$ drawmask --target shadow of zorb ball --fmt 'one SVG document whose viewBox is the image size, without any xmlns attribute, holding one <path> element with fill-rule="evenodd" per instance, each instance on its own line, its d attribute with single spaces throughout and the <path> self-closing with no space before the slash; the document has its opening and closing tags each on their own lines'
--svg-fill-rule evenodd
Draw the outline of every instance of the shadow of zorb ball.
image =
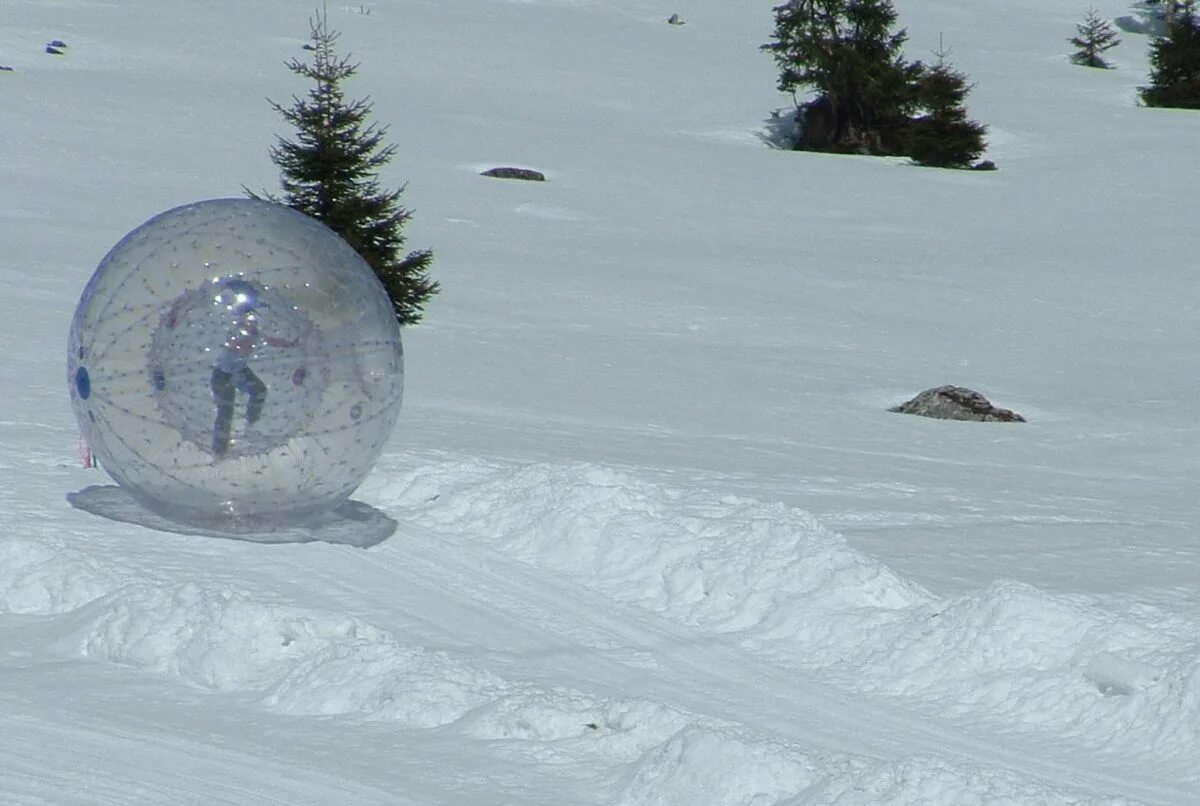
<svg viewBox="0 0 1200 806">
<path fill-rule="evenodd" d="M 370 471 L 398 419 L 403 389 L 403 357 L 399 328 L 390 300 L 371 268 L 344 240 L 320 223 L 285 206 L 249 199 L 218 199 L 182 206 L 158 215 L 129 233 L 105 256 L 85 288 L 73 319 L 69 340 L 68 381 L 74 412 L 96 459 L 124 490 L 154 512 L 176 521 L 235 532 L 306 523 L 344 502 Z"/>
</svg>

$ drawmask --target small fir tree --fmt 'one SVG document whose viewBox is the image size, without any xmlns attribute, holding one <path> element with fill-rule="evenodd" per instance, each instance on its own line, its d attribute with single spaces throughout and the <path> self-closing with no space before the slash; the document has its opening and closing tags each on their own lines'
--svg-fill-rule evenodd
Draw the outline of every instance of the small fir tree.
<svg viewBox="0 0 1200 806">
<path fill-rule="evenodd" d="M 925 72 L 919 83 L 917 93 L 918 100 L 925 114 L 913 121 L 909 128 L 907 150 L 909 156 L 919 165 L 952 168 L 967 168 L 984 152 L 986 127 L 968 118 L 964 104 L 971 88 L 963 74 L 953 69 L 947 62 L 948 51 L 942 50 L 937 53 L 937 64 Z"/>
<path fill-rule="evenodd" d="M 439 285 L 427 277 L 433 254 L 430 250 L 413 251 L 401 257 L 405 241 L 402 230 L 413 214 L 398 203 L 405 187 L 382 192 L 377 178 L 379 170 L 393 158 L 396 147 L 382 142 L 387 130 L 367 121 L 373 105 L 367 100 L 346 101 L 341 83 L 355 75 L 359 65 L 336 54 L 337 32 L 328 29 L 326 19 L 320 15 L 310 22 L 312 63 L 292 59 L 286 64 L 291 71 L 313 82 L 305 98 L 294 96 L 290 108 L 271 101 L 271 105 L 297 131 L 294 141 L 281 136 L 269 154 L 281 171 L 282 199 L 264 193 L 266 199 L 285 204 L 322 222 L 348 242 L 373 269 L 389 296 L 400 325 L 417 323 L 429 299 L 439 291 Z"/>
<path fill-rule="evenodd" d="M 1089 8 L 1084 22 L 1076 25 L 1077 35 L 1067 40 L 1078 49 L 1070 58 L 1076 64 L 1095 68 L 1108 69 L 1111 65 L 1100 55 L 1120 43 L 1115 30 L 1108 21 L 1100 17 L 1094 8 Z"/>
<path fill-rule="evenodd" d="M 772 54 L 780 70 L 778 86 L 781 91 L 794 93 L 801 87 L 814 89 L 818 97 L 810 104 L 798 148 L 888 154 L 899 153 L 903 146 L 904 130 L 915 103 L 915 83 L 922 65 L 905 61 L 900 54 L 907 35 L 904 30 L 893 31 L 897 16 L 890 0 L 791 0 L 774 8 L 775 19 L 774 40 L 761 47 Z M 817 109 L 824 118 L 818 132 L 810 119 Z"/>
<path fill-rule="evenodd" d="M 1149 86 L 1140 88 L 1141 98 L 1147 106 L 1200 109 L 1200 20 L 1197 16 L 1194 2 L 1189 1 L 1179 6 L 1167 26 L 1164 35 L 1153 40 L 1150 47 L 1150 58 L 1151 70 Z"/>
</svg>

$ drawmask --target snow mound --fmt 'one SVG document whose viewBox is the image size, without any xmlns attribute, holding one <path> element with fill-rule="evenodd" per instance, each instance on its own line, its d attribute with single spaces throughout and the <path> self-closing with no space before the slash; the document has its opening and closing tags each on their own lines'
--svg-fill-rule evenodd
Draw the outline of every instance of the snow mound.
<svg viewBox="0 0 1200 806">
<path fill-rule="evenodd" d="M 479 708 L 461 720 L 460 726 L 466 735 L 482 740 L 515 742 L 538 747 L 541 754 L 552 753 L 565 759 L 577 758 L 581 755 L 593 757 L 592 764 L 630 763 L 684 727 L 694 718 L 660 704 L 644 700 L 597 698 L 580 691 L 563 687 L 548 689 L 523 686 Z"/>
<path fill-rule="evenodd" d="M 50 615 L 70 612 L 109 593 L 121 584 L 117 574 L 93 556 L 71 548 L 57 539 L 40 540 L 12 539 L 0 541 L 0 614 Z"/>
<path fill-rule="evenodd" d="M 630 770 L 618 803 L 624 806 L 688 806 L 702 802 L 708 806 L 769 806 L 786 802 L 795 794 L 806 790 L 828 773 L 827 764 L 783 743 L 745 739 L 733 730 L 716 730 L 693 726 L 681 731 L 648 753 Z"/>
<path fill-rule="evenodd" d="M 832 634 L 827 625 L 811 624 L 798 613 L 764 631 L 763 638 L 785 640 L 802 650 L 795 660 L 815 669 L 833 665 L 861 672 L 870 669 L 872 674 L 861 676 L 862 682 L 895 694 L 910 694 L 934 690 L 953 680 L 964 680 L 1013 672 L 1026 674 L 1060 668 L 1070 663 L 1080 652 L 1085 638 L 1101 625 L 1083 604 L 1061 597 L 1052 597 L 1028 585 L 1005 580 L 971 594 L 949 600 L 925 603 L 881 619 L 877 613 L 862 613 L 837 625 L 838 630 Z M 846 634 L 857 635 L 859 640 L 845 641 Z"/>
<path fill-rule="evenodd" d="M 1117 806 L 1130 801 L 1084 795 L 1031 781 L 1004 770 L 922 756 L 883 761 L 842 754 L 808 753 L 788 743 L 747 737 L 736 729 L 689 726 L 648 752 L 628 769 L 618 803 L 624 806 L 690 806 L 699 802 L 711 806 L 924 806 L 935 803 L 975 806 L 1018 803 L 1024 806 Z"/>
<path fill-rule="evenodd" d="M 995 768 L 949 763 L 940 758 L 910 757 L 897 762 L 875 762 L 860 766 L 848 775 L 832 775 L 811 790 L 785 802 L 789 806 L 925 806 L 932 803 L 953 804 L 957 806 L 997 806 L 1001 804 L 1020 804 L 1024 806 L 1130 806 L 1131 801 L 1119 798 L 1088 796 L 1067 789 L 1045 785 Z"/>
<path fill-rule="evenodd" d="M 351 617 L 261 602 L 243 592 L 188 583 L 171 590 L 148 586 L 128 588 L 102 602 L 81 638 L 84 653 L 89 657 L 170 675 L 214 691 L 258 693 L 262 705 L 283 713 L 311 715 L 355 714 L 365 718 L 394 720 L 411 727 L 431 727 L 451 723 L 504 688 L 500 679 L 436 651 L 399 644 L 392 635 Z"/>
<path fill-rule="evenodd" d="M 1116 614 L 1085 597 L 1049 594 L 1026 584 L 1004 580 L 967 595 L 898 612 L 867 611 L 844 615 L 832 623 L 814 624 L 797 614 L 759 635 L 755 644 L 790 665 L 821 672 L 850 690 L 880 693 L 917 703 L 946 717 L 1028 731 L 1053 730 L 1058 736 L 1071 735 L 1084 746 L 1162 761 L 1176 758 L 1183 766 L 1200 741 L 1200 626 L 1162 613 Z"/>
<path fill-rule="evenodd" d="M 636 604 L 686 624 L 721 632 L 749 630 L 786 611 L 828 614 L 864 609 L 895 610 L 931 602 L 931 595 L 878 562 L 854 550 L 802 510 L 735 497 L 714 497 L 706 492 L 669 489 L 610 468 L 584 464 L 487 465 L 477 460 L 443 462 L 398 474 L 375 492 L 388 505 L 413 509 L 402 516 L 448 536 L 463 533 L 525 563 L 565 575 L 620 602 Z"/>
<path fill-rule="evenodd" d="M 265 699 L 264 704 L 286 713 L 307 715 L 357 714 L 368 719 L 392 721 L 413 728 L 431 728 L 454 723 L 473 709 L 489 702 L 506 690 L 508 684 L 492 674 L 444 654 L 421 647 L 400 645 L 384 634 L 328 647 L 298 663 Z"/>
<path fill-rule="evenodd" d="M 392 474 L 373 491 L 389 506 L 406 510 L 401 517 L 452 540 L 477 541 L 521 562 L 562 575 L 619 602 L 633 604 L 686 625 L 738 636 L 743 647 L 785 669 L 816 673 L 843 689 L 888 697 L 941 717 L 1028 734 L 1066 736 L 1095 752 L 1174 764 L 1185 770 L 1191 749 L 1200 746 L 1200 625 L 1148 608 L 1117 612 L 1096 598 L 1049 593 L 1027 584 L 1004 580 L 959 597 L 940 599 L 851 547 L 805 512 L 780 505 L 668 488 L 617 470 L 589 465 L 508 465 L 450 458 Z"/>
<path fill-rule="evenodd" d="M 914 613 L 914 618 L 899 626 L 891 644 L 874 646 L 874 662 L 887 665 L 886 683 L 891 690 L 928 690 L 943 686 L 950 679 L 976 678 L 982 675 L 997 677 L 1013 673 L 1029 676 L 1069 668 L 1079 672 L 1096 653 L 1177 648 L 1175 630 L 1127 621 L 1096 606 L 1084 597 L 1049 594 L 1031 586 L 1013 581 L 1001 581 L 968 595 L 949 600 L 931 612 Z"/>
</svg>

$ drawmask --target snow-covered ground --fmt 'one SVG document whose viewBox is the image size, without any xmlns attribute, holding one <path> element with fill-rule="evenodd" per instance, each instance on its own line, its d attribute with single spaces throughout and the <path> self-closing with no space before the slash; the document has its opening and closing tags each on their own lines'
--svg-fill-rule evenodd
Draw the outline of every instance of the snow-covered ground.
<svg viewBox="0 0 1200 806">
<path fill-rule="evenodd" d="M 384 0 L 329 6 L 330 20 L 362 67 L 349 92 L 371 97 L 399 152 L 383 179 L 408 185 L 410 248 L 434 247 L 442 289 L 421 326 L 406 331 L 407 395 L 401 422 L 378 468 L 355 496 L 401 522 L 394 537 L 367 550 L 323 543 L 271 545 L 149 531 L 73 510 L 66 495 L 107 478 L 78 465 L 62 355 L 71 313 L 96 262 L 127 231 L 168 206 L 277 185 L 266 149 L 286 129 L 267 103 L 306 89 L 282 64 L 303 53 L 311 2 L 6 0 L 0 13 L 0 175 L 0 338 L 0 802 L 7 804 L 590 804 L 720 806 L 1200 803 L 1200 540 L 1197 533 L 1200 247 L 1191 198 L 1200 182 L 1200 113 L 1138 108 L 1136 89 L 1146 78 L 1146 38 L 1124 33 L 1109 72 L 1071 66 L 1066 41 L 1086 10 L 1074 0 L 899 0 L 913 58 L 946 44 L 975 85 L 969 110 L 989 127 L 994 174 L 920 169 L 897 160 L 800 154 L 769 148 L 770 110 L 791 108 L 764 53 L 774 2 L 619 0 Z M 1029 417 L 1028 425 L 962 424 L 888 414 L 887 406 L 942 382 L 971 386 Z M 545 171 L 544 185 L 483 179 L 479 170 L 509 163 Z M 1128 3 L 1099 3 L 1107 18 L 1131 13 Z M 56 37 L 69 45 L 62 57 L 42 53 Z"/>
</svg>

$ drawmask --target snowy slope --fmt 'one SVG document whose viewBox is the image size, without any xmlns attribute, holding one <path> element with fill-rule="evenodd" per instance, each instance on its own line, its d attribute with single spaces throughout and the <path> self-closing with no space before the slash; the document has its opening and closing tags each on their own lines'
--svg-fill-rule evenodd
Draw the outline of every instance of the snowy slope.
<svg viewBox="0 0 1200 806">
<path fill-rule="evenodd" d="M 1125 33 L 1108 72 L 1070 66 L 1066 41 L 1085 10 L 1066 0 L 898 3 L 915 58 L 945 42 L 976 85 L 969 108 L 989 128 L 994 174 L 920 170 L 902 161 L 800 154 L 769 148 L 770 110 L 791 108 L 759 46 L 770 35 L 772 3 L 406 0 L 331 5 L 329 19 L 363 67 L 351 91 L 370 95 L 399 152 L 384 179 L 408 183 L 409 245 L 434 248 L 442 293 L 406 339 L 408 389 L 400 426 L 380 465 L 356 496 L 402 523 L 394 538 L 367 550 L 323 543 L 272 545 L 154 532 L 72 510 L 65 495 L 106 479 L 78 466 L 61 349 L 78 295 L 98 259 L 125 232 L 167 206 L 276 184 L 266 149 L 282 125 L 267 103 L 303 90 L 281 63 L 304 52 L 307 3 L 11 1 L 1 5 L 0 150 L 4 357 L 0 378 L 0 803 L 278 803 L 746 805 L 1200 803 L 1200 545 L 1197 539 L 1196 232 L 1184 193 L 1197 185 L 1200 114 L 1137 108 L 1136 87 L 1145 80 L 1145 39 Z M 887 414 L 885 408 L 924 388 L 946 382 L 970 385 L 1030 418 L 1023 427 L 945 423 Z M 539 185 L 480 179 L 481 168 L 527 164 L 550 177 Z M 53 37 L 70 45 L 62 58 L 41 52 Z M 1109 18 L 1131 11 L 1117 2 L 1097 6 Z"/>
</svg>

